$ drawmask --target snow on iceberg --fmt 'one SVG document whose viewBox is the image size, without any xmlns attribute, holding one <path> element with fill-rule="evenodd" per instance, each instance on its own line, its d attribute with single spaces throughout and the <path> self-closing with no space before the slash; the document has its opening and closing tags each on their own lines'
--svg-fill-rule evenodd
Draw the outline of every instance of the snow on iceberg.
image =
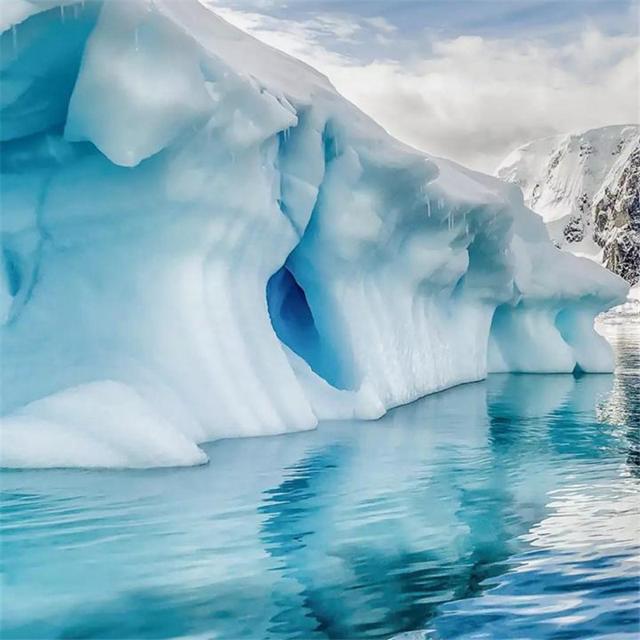
<svg viewBox="0 0 640 640">
<path fill-rule="evenodd" d="M 196 464 L 206 459 L 196 444 L 221 437 L 272 434 L 313 428 L 319 419 L 380 417 L 388 408 L 453 385 L 483 378 L 489 371 L 607 371 L 613 366 L 609 347 L 593 329 L 593 316 L 626 298 L 626 283 L 593 263 L 557 251 L 550 242 L 542 220 L 525 208 L 519 188 L 401 145 L 336 92 L 324 75 L 233 28 L 196 0 L 141 0 L 83 3 L 11 0 L 2 4 L 2 273 L 0 291 L 2 327 L 2 463 L 6 466 L 145 466 Z"/>
</svg>

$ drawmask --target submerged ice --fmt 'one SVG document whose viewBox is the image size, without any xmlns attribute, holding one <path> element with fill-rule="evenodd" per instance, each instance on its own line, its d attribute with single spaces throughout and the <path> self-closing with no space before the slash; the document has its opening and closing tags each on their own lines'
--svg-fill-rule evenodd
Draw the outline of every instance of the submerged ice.
<svg viewBox="0 0 640 640">
<path fill-rule="evenodd" d="M 446 387 L 483 378 L 489 370 L 543 372 L 610 371 L 611 349 L 593 330 L 593 316 L 626 298 L 625 283 L 588 260 L 561 253 L 550 242 L 542 220 L 525 207 L 519 188 L 403 146 L 336 93 L 324 75 L 234 29 L 197 1 L 62 2 L 7 2 L 1 39 L 2 241 L 0 312 L 2 319 L 2 463 L 6 466 L 147 466 L 197 464 L 207 459 L 196 444 L 221 437 L 272 434 L 312 428 L 322 419 L 379 417 L 389 408 Z"/>
</svg>

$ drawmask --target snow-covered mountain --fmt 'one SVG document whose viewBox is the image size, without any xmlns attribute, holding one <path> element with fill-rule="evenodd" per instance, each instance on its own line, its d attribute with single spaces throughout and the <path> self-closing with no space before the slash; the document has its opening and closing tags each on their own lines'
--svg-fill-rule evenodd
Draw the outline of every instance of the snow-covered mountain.
<svg viewBox="0 0 640 640">
<path fill-rule="evenodd" d="M 621 125 L 592 129 L 581 133 L 545 138 L 531 142 L 517 149 L 508 156 L 496 171 L 497 177 L 517 184 L 522 188 L 527 205 L 542 216 L 556 245 L 577 254 L 593 258 L 634 285 L 640 280 L 640 125 Z"/>
<path fill-rule="evenodd" d="M 222 437 L 271 434 L 313 428 L 320 419 L 346 417 L 370 418 L 427 393 L 486 376 L 488 370 L 558 372 L 612 370 L 611 348 L 593 329 L 593 316 L 625 299 L 627 284 L 595 263 L 555 249 L 541 219 L 524 206 L 520 190 L 497 179 L 424 154 L 399 143 L 336 92 L 328 80 L 313 69 L 231 27 L 197 0 L 147 0 L 70 2 L 3 0 L 1 137 L 2 261 L 0 265 L 2 464 L 10 466 L 152 466 L 198 464 L 207 460 L 198 443 Z"/>
</svg>

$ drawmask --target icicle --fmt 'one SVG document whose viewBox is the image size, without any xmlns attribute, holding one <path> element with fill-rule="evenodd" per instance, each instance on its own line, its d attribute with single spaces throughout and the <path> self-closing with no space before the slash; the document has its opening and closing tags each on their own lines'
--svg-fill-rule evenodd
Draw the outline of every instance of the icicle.
<svg viewBox="0 0 640 640">
<path fill-rule="evenodd" d="M 15 24 L 11 26 L 12 37 L 13 51 L 14 57 L 17 53 L 18 43 L 17 32 L 17 28 Z"/>
<path fill-rule="evenodd" d="M 430 200 L 428 194 L 425 194 L 426 200 L 426 205 L 427 217 L 430 218 L 431 216 L 431 209 Z"/>
<path fill-rule="evenodd" d="M 60 5 L 59 9 L 62 23 L 66 22 L 65 21 L 64 5 Z"/>
<path fill-rule="evenodd" d="M 135 50 L 138 51 L 139 49 L 139 29 L 137 26 L 134 31 L 134 42 Z"/>
</svg>

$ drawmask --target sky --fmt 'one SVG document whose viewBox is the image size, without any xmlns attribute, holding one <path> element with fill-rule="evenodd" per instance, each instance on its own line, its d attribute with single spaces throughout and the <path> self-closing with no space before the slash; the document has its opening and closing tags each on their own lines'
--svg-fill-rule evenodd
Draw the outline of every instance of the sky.
<svg viewBox="0 0 640 640">
<path fill-rule="evenodd" d="M 640 115 L 640 0 L 206 0 L 222 17 L 262 40 L 301 59 L 326 74 L 338 90 L 402 141 L 435 155 L 451 158 L 475 169 L 491 172 L 511 150 L 533 139 L 606 125 L 639 122 Z"/>
</svg>

